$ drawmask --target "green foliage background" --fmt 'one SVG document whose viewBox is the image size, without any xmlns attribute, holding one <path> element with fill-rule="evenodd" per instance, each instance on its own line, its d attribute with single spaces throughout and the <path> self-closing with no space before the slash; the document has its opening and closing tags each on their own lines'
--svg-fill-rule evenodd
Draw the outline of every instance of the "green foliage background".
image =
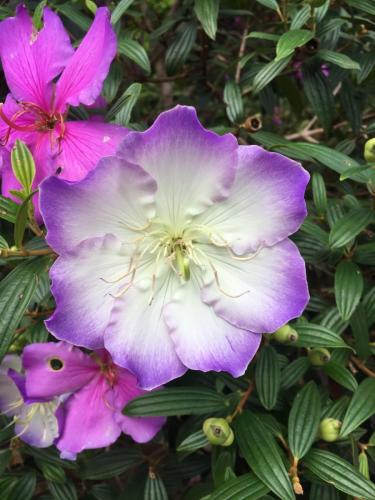
<svg viewBox="0 0 375 500">
<path fill-rule="evenodd" d="M 241 144 L 258 144 L 301 161 L 313 176 L 307 192 L 309 214 L 300 231 L 294 237 L 307 263 L 311 299 L 303 317 L 293 325 L 299 335 L 299 341 L 284 345 L 265 335 L 261 349 L 243 377 L 236 379 L 224 374 L 190 372 L 163 391 L 132 402 L 125 411 L 132 415 L 168 414 L 168 423 L 153 442 L 140 447 L 124 436 L 110 449 L 82 453 L 77 462 L 62 461 L 55 449 L 34 449 L 15 439 L 6 417 L 0 416 L 0 499 L 7 500 L 38 498 L 45 500 L 173 499 L 196 500 L 293 499 L 303 489 L 303 498 L 314 500 L 335 500 L 349 498 L 375 499 L 375 485 L 369 479 L 375 468 L 375 437 L 373 430 L 375 407 L 375 364 L 374 359 L 375 287 L 373 282 L 375 257 L 373 196 L 375 191 L 374 165 L 363 160 L 364 142 L 375 135 L 375 3 L 371 0 L 124 0 L 108 3 L 119 39 L 118 54 L 105 85 L 104 94 L 108 102 L 105 119 L 139 130 L 146 128 L 160 112 L 178 103 L 194 105 L 203 124 L 217 132 L 234 132 Z M 44 239 L 33 237 L 27 221 L 27 207 L 22 210 L 8 200 L 0 198 L 0 354 L 20 352 L 25 344 L 49 339 L 43 323 L 53 308 L 48 276 L 49 257 L 27 258 L 27 250 L 44 249 Z M 74 40 L 78 42 L 89 27 L 96 5 L 92 0 L 49 3 L 62 17 Z M 234 415 L 231 425 L 236 436 L 230 447 L 210 446 L 201 428 L 207 417 L 223 417 Z M 329 444 L 318 435 L 319 422 L 328 416 L 343 422 L 338 440 Z M 313 366 L 308 348 L 329 349 L 320 366 Z M 6 2 L 0 8 L 1 18 L 13 15 L 16 2 Z M 38 24 L 41 4 L 27 2 Z M 86 109 L 75 109 L 73 119 L 87 118 Z M 3 100 L 8 90 L 2 79 L 1 90 Z M 15 243 L 24 255 L 15 255 Z"/>
</svg>

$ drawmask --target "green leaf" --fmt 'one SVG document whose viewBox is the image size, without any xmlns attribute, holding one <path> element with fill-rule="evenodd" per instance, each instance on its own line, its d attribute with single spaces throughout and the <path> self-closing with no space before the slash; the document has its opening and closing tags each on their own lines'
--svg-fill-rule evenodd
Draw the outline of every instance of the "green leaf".
<svg viewBox="0 0 375 500">
<path fill-rule="evenodd" d="M 374 217 L 371 210 L 361 208 L 359 209 L 355 209 L 351 211 L 335 223 L 330 231 L 329 242 L 331 248 L 339 248 L 345 246 L 350 242 L 372 222 Z"/>
<path fill-rule="evenodd" d="M 144 500 L 168 500 L 168 495 L 162 480 L 159 476 L 153 475 L 151 478 L 150 474 L 147 479 L 145 487 Z"/>
<path fill-rule="evenodd" d="M 314 33 L 312 31 L 301 29 L 293 29 L 281 35 L 276 47 L 276 57 L 275 61 L 278 61 L 288 56 L 294 52 L 295 48 L 300 47 L 304 45 L 314 37 Z"/>
<path fill-rule="evenodd" d="M 309 500 L 341 500 L 340 493 L 333 487 L 329 485 L 317 483 L 313 482 L 311 486 L 310 497 L 309 495 Z"/>
<path fill-rule="evenodd" d="M 118 43 L 118 49 L 119 53 L 130 59 L 134 62 L 140 67 L 147 73 L 151 73 L 151 65 L 147 53 L 140 43 L 130 38 L 121 38 Z"/>
<path fill-rule="evenodd" d="M 350 324 L 354 339 L 355 348 L 356 352 L 361 359 L 367 359 L 371 355 L 370 344 L 369 323 L 366 310 L 363 304 L 358 304 L 357 308 L 352 315 L 350 320 Z"/>
<path fill-rule="evenodd" d="M 342 87 L 340 93 L 340 95 L 342 106 L 347 117 L 352 130 L 354 134 L 358 134 L 360 130 L 362 122 L 362 111 L 361 100 L 359 97 L 350 81 L 347 79 L 342 82 Z"/>
<path fill-rule="evenodd" d="M 277 497 L 286 500 L 295 498 L 290 480 L 283 462 L 280 451 L 276 444 L 275 439 L 258 417 L 248 411 L 244 411 L 234 422 L 234 427 L 238 445 L 244 458 L 253 471 L 261 481 L 265 484 L 275 493 Z"/>
<path fill-rule="evenodd" d="M 328 451 L 312 449 L 304 459 L 304 463 L 310 471 L 324 481 L 332 485 L 338 490 L 355 497 L 359 497 L 369 499 L 375 498 L 375 485 L 371 482 L 367 480 L 349 463 L 340 457 Z"/>
<path fill-rule="evenodd" d="M 253 31 L 248 34 L 247 38 L 264 39 L 264 40 L 275 41 L 277 42 L 281 36 L 265 32 L 259 32 Z"/>
<path fill-rule="evenodd" d="M 182 452 L 189 452 L 194 451 L 203 447 L 209 444 L 209 442 L 206 436 L 201 429 L 190 435 L 180 443 L 177 447 L 177 451 Z"/>
<path fill-rule="evenodd" d="M 39 462 L 37 459 L 36 462 L 41 470 L 43 475 L 46 480 L 63 484 L 66 480 L 66 475 L 64 469 L 60 466 L 46 462 Z"/>
<path fill-rule="evenodd" d="M 179 387 L 177 388 L 166 388 L 162 390 L 149 393 L 134 399 L 124 408 L 123 413 L 130 416 L 165 416 L 203 414 L 223 410 L 230 404 L 224 396 L 210 389 L 191 387 Z"/>
<path fill-rule="evenodd" d="M 368 378 L 363 381 L 355 392 L 346 412 L 341 429 L 340 434 L 343 437 L 347 436 L 361 425 L 367 419 L 374 415 L 375 411 L 375 378 Z"/>
<path fill-rule="evenodd" d="M 54 482 L 49 481 L 47 483 L 53 499 L 56 500 L 78 500 L 77 492 L 73 482 L 71 480 L 67 480 L 66 482 L 62 484 Z"/>
<path fill-rule="evenodd" d="M 4 197 L 0 195 L 0 218 L 12 223 L 15 223 L 16 218 L 18 209 L 18 205 L 12 200 L 8 198 Z"/>
<path fill-rule="evenodd" d="M 273 408 L 276 404 L 281 381 L 281 372 L 276 351 L 272 346 L 266 346 L 261 350 L 256 366 L 256 386 L 259 398 L 264 407 L 269 410 Z"/>
<path fill-rule="evenodd" d="M 311 365 L 307 357 L 301 356 L 287 365 L 284 369 L 281 374 L 281 388 L 284 390 L 288 389 L 297 383 L 303 376 L 307 371 Z"/>
<path fill-rule="evenodd" d="M 372 15 L 375 15 L 375 6 L 372 0 L 345 0 L 348 5 L 355 8 Z"/>
<path fill-rule="evenodd" d="M 120 0 L 120 2 L 118 2 L 111 15 L 111 24 L 115 24 L 120 20 L 122 16 L 131 5 L 134 1 L 135 0 Z"/>
<path fill-rule="evenodd" d="M 62 4 L 54 5 L 57 11 L 62 14 L 66 17 L 73 23 L 81 29 L 82 31 L 87 32 L 90 27 L 91 23 L 91 19 L 80 11 L 72 2 L 66 2 Z"/>
<path fill-rule="evenodd" d="M 236 82 L 232 80 L 228 80 L 225 85 L 223 99 L 227 106 L 226 109 L 228 117 L 232 123 L 239 123 L 242 121 L 244 112 L 242 99 L 240 87 Z"/>
<path fill-rule="evenodd" d="M 184 64 L 188 57 L 194 45 L 196 37 L 196 33 L 197 29 L 195 23 L 189 23 L 183 27 L 176 37 L 169 46 L 166 52 L 166 66 L 168 74 L 173 74 Z"/>
<path fill-rule="evenodd" d="M 359 63 L 353 60 L 348 56 L 342 53 L 332 51 L 324 49 L 318 51 L 318 56 L 325 61 L 336 65 L 344 69 L 349 69 L 360 70 L 360 67 Z"/>
<path fill-rule="evenodd" d="M 0 476 L 1 476 L 7 467 L 11 458 L 12 453 L 10 449 L 2 449 L 4 450 L 0 450 Z"/>
<path fill-rule="evenodd" d="M 38 192 L 34 191 L 29 194 L 23 201 L 21 205 L 18 208 L 15 222 L 14 231 L 14 236 L 15 244 L 18 248 L 22 247 L 23 240 L 28 218 L 30 207 L 31 200 L 33 196 Z"/>
<path fill-rule="evenodd" d="M 253 474 L 249 473 L 236 478 L 230 479 L 224 483 L 209 496 L 209 500 L 257 500 L 258 498 L 262 498 L 268 493 L 269 489 L 260 479 Z"/>
<path fill-rule="evenodd" d="M 327 194 L 325 184 L 323 177 L 319 172 L 315 172 L 312 176 L 313 199 L 319 215 L 323 215 L 326 211 L 327 207 Z"/>
<path fill-rule="evenodd" d="M 17 139 L 12 149 L 11 154 L 11 159 L 12 169 L 15 176 L 23 187 L 27 196 L 31 193 L 32 184 L 35 177 L 35 163 L 31 153 L 25 143 L 18 139 Z"/>
<path fill-rule="evenodd" d="M 341 364 L 332 360 L 322 367 L 323 371 L 333 380 L 342 386 L 352 391 L 356 391 L 358 384 L 355 378 L 350 371 Z"/>
<path fill-rule="evenodd" d="M 38 31 L 42 29 L 42 17 L 44 8 L 47 4 L 47 0 L 41 0 L 37 5 L 34 11 L 33 18 L 32 16 L 33 25 Z"/>
<path fill-rule="evenodd" d="M 33 498 L 36 485 L 36 475 L 35 471 L 28 471 L 21 474 L 17 479 L 9 494 L 6 497 L 7 500 L 29 500 Z"/>
<path fill-rule="evenodd" d="M 258 3 L 266 7 L 276 11 L 279 11 L 279 7 L 277 1 L 275 0 L 256 0 Z"/>
<path fill-rule="evenodd" d="M 121 96 L 113 105 L 109 110 L 107 114 L 107 119 L 110 120 L 114 118 L 117 123 L 124 126 L 129 124 L 130 122 L 133 109 L 138 100 L 142 90 L 142 85 L 139 83 L 133 83 L 125 90 Z"/>
<path fill-rule="evenodd" d="M 211 39 L 215 40 L 217 28 L 217 22 L 219 10 L 219 0 L 195 0 L 194 10 L 196 15 L 202 26 L 205 32 Z"/>
<path fill-rule="evenodd" d="M 312 445 L 317 434 L 320 421 L 321 407 L 319 392 L 314 382 L 309 382 L 297 395 L 294 400 L 289 416 L 288 425 L 288 440 L 291 451 L 294 457 L 300 459 L 308 452 Z"/>
<path fill-rule="evenodd" d="M 292 21 L 290 27 L 291 30 L 297 30 L 301 28 L 310 19 L 311 15 L 311 9 L 310 5 L 304 5 L 301 9 L 296 12 L 292 19 Z"/>
<path fill-rule="evenodd" d="M 333 95 L 327 79 L 320 70 L 319 72 L 316 67 L 311 67 L 307 65 L 303 65 L 303 87 L 307 98 L 313 110 L 318 117 L 323 126 L 325 131 L 329 131 L 332 122 L 335 105 Z"/>
<path fill-rule="evenodd" d="M 315 347 L 338 348 L 350 348 L 338 334 L 321 325 L 310 323 L 299 323 L 292 326 L 297 330 L 299 336 L 298 340 L 292 346 L 305 347 Z"/>
<path fill-rule="evenodd" d="M 38 258 L 34 259 L 30 259 L 21 263 L 0 282 L 0 359 L 5 355 L 12 341 L 13 334 L 23 316 L 36 288 L 38 280 L 38 275 L 44 271 L 49 262 L 49 259 L 43 258 Z"/>
<path fill-rule="evenodd" d="M 342 261 L 336 269 L 334 286 L 336 303 L 341 316 L 344 321 L 348 320 L 351 316 L 356 308 L 361 298 L 364 284 L 361 272 L 358 266 L 352 262 L 348 261 Z"/>
<path fill-rule="evenodd" d="M 261 69 L 256 75 L 253 82 L 253 93 L 256 94 L 258 93 L 286 68 L 291 59 L 291 56 L 278 60 L 279 61 L 274 60 L 265 65 Z"/>
<path fill-rule="evenodd" d="M 119 475 L 133 467 L 142 463 L 143 459 L 139 450 L 133 449 L 128 447 L 128 448 L 115 449 L 98 455 L 85 461 L 79 471 L 79 477 L 85 480 L 87 479 L 91 480 L 108 479 Z"/>
</svg>

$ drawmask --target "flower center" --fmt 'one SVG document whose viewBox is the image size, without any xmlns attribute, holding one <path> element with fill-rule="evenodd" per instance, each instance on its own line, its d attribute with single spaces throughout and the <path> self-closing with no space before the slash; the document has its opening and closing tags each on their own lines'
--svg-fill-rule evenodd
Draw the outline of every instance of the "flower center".
<svg viewBox="0 0 375 500">
<path fill-rule="evenodd" d="M 149 301 L 149 306 L 153 302 L 157 287 L 157 281 L 160 269 L 163 265 L 169 267 L 173 274 L 182 282 L 188 282 L 193 275 L 199 278 L 206 269 L 210 270 L 220 292 L 231 298 L 238 298 L 250 291 L 246 290 L 234 295 L 227 292 L 221 287 L 218 272 L 208 250 L 210 246 L 222 248 L 224 252 L 228 252 L 232 259 L 243 261 L 252 259 L 257 255 L 260 249 L 256 253 L 240 256 L 234 254 L 228 243 L 220 234 L 212 232 L 207 226 L 191 222 L 187 222 L 183 228 L 176 228 L 155 218 L 142 228 L 126 225 L 127 229 L 142 234 L 130 243 L 134 246 L 129 262 L 128 270 L 119 276 L 109 280 L 101 278 L 104 282 L 114 284 L 126 279 L 126 283 L 116 294 L 110 294 L 114 298 L 118 298 L 125 294 L 134 284 L 136 278 L 143 267 L 151 268 L 151 293 Z"/>
<path fill-rule="evenodd" d="M 0 104 L 0 117 L 9 127 L 4 137 L 1 141 L 2 146 L 8 142 L 10 135 L 12 129 L 23 132 L 30 132 L 34 131 L 45 132 L 53 131 L 59 123 L 60 126 L 58 135 L 59 151 L 61 142 L 64 136 L 65 129 L 64 118 L 63 114 L 59 112 L 47 112 L 39 106 L 30 102 L 19 102 L 20 109 L 10 117 L 6 115 L 3 109 L 4 104 Z M 26 124 L 17 123 L 18 119 L 26 114 L 30 123 Z"/>
</svg>

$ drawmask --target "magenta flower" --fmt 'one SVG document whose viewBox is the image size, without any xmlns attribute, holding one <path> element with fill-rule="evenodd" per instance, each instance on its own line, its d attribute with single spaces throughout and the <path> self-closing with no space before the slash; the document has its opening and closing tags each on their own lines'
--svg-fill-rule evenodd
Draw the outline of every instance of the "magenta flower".
<svg viewBox="0 0 375 500">
<path fill-rule="evenodd" d="M 259 346 L 262 333 L 273 331 L 301 314 L 308 300 L 308 292 L 304 262 L 295 246 L 287 237 L 298 229 L 307 213 L 303 195 L 310 175 L 299 164 L 279 154 L 268 152 L 257 146 L 239 146 L 231 134 L 220 136 L 203 128 L 193 108 L 179 106 L 160 115 L 151 128 L 144 132 L 130 132 L 120 147 L 119 157 L 105 158 L 82 182 L 70 183 L 54 177 L 45 180 L 41 187 L 41 210 L 48 231 L 47 241 L 60 255 L 51 270 L 52 289 L 57 305 L 55 313 L 47 322 L 49 330 L 58 338 L 94 349 L 105 347 L 116 363 L 134 373 L 143 388 L 150 389 L 182 375 L 188 369 L 226 371 L 237 377 L 243 373 Z"/>
<path fill-rule="evenodd" d="M 101 351 L 89 356 L 73 346 L 61 342 L 59 343 L 39 343 L 26 346 L 23 355 L 23 362 L 26 372 L 26 390 L 29 397 L 49 398 L 68 393 L 73 393 L 64 403 L 65 417 L 63 430 L 56 444 L 61 453 L 61 458 L 74 459 L 81 450 L 105 447 L 115 442 L 122 432 L 128 434 L 136 441 L 142 443 L 152 439 L 165 422 L 165 417 L 129 417 L 122 415 L 121 411 L 127 402 L 144 393 L 138 388 L 136 378 L 126 370 L 115 365 L 106 351 Z"/>
<path fill-rule="evenodd" d="M 37 165 L 35 187 L 44 177 L 58 172 L 63 179 L 78 180 L 84 177 L 100 158 L 114 153 L 119 143 L 127 133 L 127 129 L 114 125 L 89 121 L 66 121 L 69 106 L 92 105 L 98 97 L 111 62 L 116 54 L 116 37 L 110 23 L 108 9 L 98 8 L 93 24 L 75 52 L 67 34 L 58 16 L 48 8 L 44 8 L 44 26 L 38 33 L 34 28 L 31 20 L 24 6 L 19 6 L 15 17 L 6 19 L 0 23 L 0 56 L 10 93 L 0 108 L 0 135 L 7 148 L 3 148 L 2 194 L 12 197 L 9 191 L 20 187 L 11 169 L 8 151 L 18 137 L 30 146 Z M 56 84 L 56 77 L 61 74 Z"/>
<path fill-rule="evenodd" d="M 30 398 L 27 394 L 25 388 L 25 376 L 21 373 L 22 367 L 22 363 L 20 357 L 13 355 L 7 355 L 4 359 L 0 366 L 0 411 L 5 415 L 12 418 L 14 425 L 15 434 L 24 441 L 33 446 L 42 448 L 51 446 L 58 437 L 62 422 L 62 417 L 59 406 L 59 398 L 53 397 L 47 399 L 43 398 Z"/>
</svg>

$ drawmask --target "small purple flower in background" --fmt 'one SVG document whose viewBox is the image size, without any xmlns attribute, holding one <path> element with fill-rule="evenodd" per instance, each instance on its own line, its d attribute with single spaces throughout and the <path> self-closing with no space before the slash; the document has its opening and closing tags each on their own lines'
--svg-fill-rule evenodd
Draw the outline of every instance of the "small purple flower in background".
<svg viewBox="0 0 375 500">
<path fill-rule="evenodd" d="M 116 37 L 110 23 L 108 8 L 98 8 L 93 24 L 75 52 L 67 34 L 58 16 L 46 6 L 43 12 L 44 27 L 40 31 L 36 31 L 24 6 L 18 6 L 15 17 L 6 19 L 0 23 L 0 56 L 10 93 L 0 108 L 0 134 L 3 144 L 2 194 L 12 197 L 9 191 L 20 187 L 11 169 L 9 158 L 9 150 L 17 138 L 22 140 L 31 148 L 37 167 L 35 187 L 47 176 L 57 172 L 66 180 L 80 180 L 94 166 L 101 157 L 113 154 L 128 130 L 119 126 L 91 121 L 66 121 L 69 106 L 92 105 L 98 98 L 111 63 L 116 53 Z M 61 74 L 56 84 L 55 78 Z"/>
<path fill-rule="evenodd" d="M 309 299 L 304 262 L 295 246 L 287 237 L 298 229 L 307 213 L 303 195 L 310 176 L 299 164 L 279 154 L 268 152 L 257 146 L 239 146 L 231 134 L 220 136 L 203 128 L 193 108 L 179 106 L 160 115 L 151 128 L 144 132 L 130 132 L 120 147 L 119 157 L 104 158 L 82 182 L 70 183 L 54 177 L 45 180 L 41 187 L 41 210 L 48 231 L 47 241 L 60 255 L 51 270 L 52 289 L 57 305 L 55 313 L 47 322 L 49 330 L 58 338 L 93 349 L 105 347 L 117 364 L 134 372 L 142 388 L 151 389 L 182 375 L 188 368 L 203 371 L 228 371 L 234 376 L 242 375 L 259 346 L 262 333 L 273 331 L 301 314 Z"/>
<path fill-rule="evenodd" d="M 59 398 L 54 397 L 48 398 L 31 398 L 27 396 L 25 388 L 25 376 L 21 373 L 22 367 L 21 357 L 13 355 L 7 355 L 0 366 L 0 411 L 8 417 L 13 417 L 13 422 L 15 425 L 15 434 L 24 441 L 33 446 L 42 448 L 51 446 L 58 437 L 62 419 L 59 414 Z"/>
<path fill-rule="evenodd" d="M 165 417 L 129 417 L 122 415 L 121 411 L 127 402 L 144 393 L 138 388 L 136 378 L 126 370 L 114 365 L 108 353 L 101 351 L 89 356 L 73 346 L 62 342 L 58 343 L 41 343 L 25 346 L 23 360 L 26 373 L 26 388 L 28 395 L 36 397 L 51 398 L 68 393 L 72 393 L 64 403 L 64 428 L 56 444 L 61 453 L 61 458 L 75 459 L 76 454 L 86 449 L 105 447 L 115 442 L 122 432 L 131 436 L 136 442 L 143 443 L 153 438 L 165 422 Z"/>
</svg>

